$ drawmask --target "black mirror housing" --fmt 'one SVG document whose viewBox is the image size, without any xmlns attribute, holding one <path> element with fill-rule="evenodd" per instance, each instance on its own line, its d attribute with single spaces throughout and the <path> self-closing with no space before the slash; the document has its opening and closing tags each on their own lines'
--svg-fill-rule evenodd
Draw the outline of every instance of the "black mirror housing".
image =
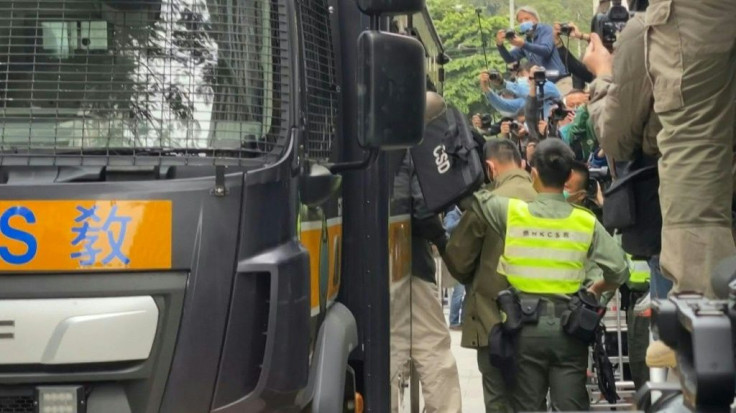
<svg viewBox="0 0 736 413">
<path fill-rule="evenodd" d="M 370 15 L 389 15 L 404 14 L 417 13 L 423 10 L 425 6 L 425 0 L 358 0 L 357 2 L 360 10 L 364 13 Z"/>
<path fill-rule="evenodd" d="M 426 83 L 425 50 L 419 41 L 410 37 L 376 31 L 365 31 L 359 36 L 358 91 L 359 100 L 358 113 L 358 137 L 360 145 L 365 148 L 384 149 L 405 149 L 421 142 L 424 130 L 424 114 L 426 102 Z"/>
<path fill-rule="evenodd" d="M 318 164 L 309 163 L 305 166 L 305 170 L 299 178 L 299 186 L 301 190 L 300 197 L 300 201 L 304 204 L 310 207 L 316 207 L 323 204 L 339 191 L 343 178 L 339 175 L 333 175 L 328 168 Z"/>
</svg>

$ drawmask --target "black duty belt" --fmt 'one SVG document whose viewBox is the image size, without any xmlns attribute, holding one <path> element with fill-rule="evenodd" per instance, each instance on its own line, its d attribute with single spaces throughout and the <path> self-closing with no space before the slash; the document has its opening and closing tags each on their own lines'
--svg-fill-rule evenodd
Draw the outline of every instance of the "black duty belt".
<svg viewBox="0 0 736 413">
<path fill-rule="evenodd" d="M 569 309 L 568 305 L 567 303 L 544 301 L 543 299 L 539 304 L 539 310 L 540 316 L 550 316 L 561 317 L 563 313 Z"/>
</svg>

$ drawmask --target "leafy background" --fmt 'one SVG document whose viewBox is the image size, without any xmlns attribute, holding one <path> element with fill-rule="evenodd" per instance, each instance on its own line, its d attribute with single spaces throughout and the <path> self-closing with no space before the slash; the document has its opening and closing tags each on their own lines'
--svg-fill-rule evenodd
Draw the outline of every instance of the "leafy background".
<svg viewBox="0 0 736 413">
<path fill-rule="evenodd" d="M 428 7 L 447 54 L 453 59 L 445 67 L 444 95 L 446 100 L 455 105 L 462 113 L 470 114 L 478 112 L 485 113 L 492 111 L 481 92 L 478 83 L 478 74 L 486 68 L 482 45 L 485 37 L 488 66 L 505 72 L 505 64 L 497 51 L 495 44 L 495 34 L 498 30 L 509 28 L 509 0 L 427 0 Z M 550 24 L 557 22 L 575 22 L 583 32 L 588 32 L 598 0 L 532 0 L 522 1 L 516 0 L 515 4 L 516 8 L 527 5 L 534 7 L 539 12 L 541 21 Z M 569 48 L 578 57 L 585 49 L 585 44 L 574 39 L 570 39 Z M 481 24 L 483 31 L 483 38 L 479 31 L 476 8 L 481 8 Z"/>
</svg>

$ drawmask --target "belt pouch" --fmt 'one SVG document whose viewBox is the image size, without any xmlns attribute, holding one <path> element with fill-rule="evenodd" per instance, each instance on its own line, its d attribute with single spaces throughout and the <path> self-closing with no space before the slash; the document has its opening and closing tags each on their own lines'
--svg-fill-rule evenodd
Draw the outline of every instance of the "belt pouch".
<svg viewBox="0 0 736 413">
<path fill-rule="evenodd" d="M 534 297 L 530 298 L 520 298 L 520 304 L 522 315 L 522 324 L 537 324 L 539 320 L 540 314 L 540 310 L 539 306 L 541 301 L 539 297 Z"/>
</svg>

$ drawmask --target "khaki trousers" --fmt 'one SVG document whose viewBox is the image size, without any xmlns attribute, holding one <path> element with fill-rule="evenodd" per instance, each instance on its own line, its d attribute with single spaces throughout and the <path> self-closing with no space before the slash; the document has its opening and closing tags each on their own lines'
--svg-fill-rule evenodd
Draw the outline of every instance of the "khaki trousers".
<svg viewBox="0 0 736 413">
<path fill-rule="evenodd" d="M 411 357 L 417 370 L 421 384 L 426 413 L 458 413 L 462 412 L 460 383 L 456 361 L 451 351 L 451 340 L 449 331 L 437 293 L 435 284 L 413 277 L 412 282 L 412 296 Z"/>
<path fill-rule="evenodd" d="M 736 253 L 731 230 L 731 203 L 734 183 L 732 175 L 735 120 L 736 80 L 736 25 L 733 20 L 736 15 L 736 0 L 651 0 L 646 14 L 647 34 L 646 45 L 647 67 L 654 93 L 654 110 L 659 115 L 663 128 L 657 139 L 662 156 L 659 164 L 661 205 L 663 220 L 661 264 L 664 275 L 675 281 L 674 292 L 693 291 L 713 296 L 710 278 L 714 266 L 722 259 Z"/>
<path fill-rule="evenodd" d="M 460 381 L 456 361 L 451 350 L 451 338 L 442 307 L 438 297 L 436 285 L 415 277 L 411 277 L 411 330 L 410 355 L 418 374 L 426 413 L 462 413 Z M 397 400 L 400 389 L 392 382 L 393 392 L 392 399 Z M 392 404 L 392 411 L 399 411 L 395 400 Z"/>
</svg>

